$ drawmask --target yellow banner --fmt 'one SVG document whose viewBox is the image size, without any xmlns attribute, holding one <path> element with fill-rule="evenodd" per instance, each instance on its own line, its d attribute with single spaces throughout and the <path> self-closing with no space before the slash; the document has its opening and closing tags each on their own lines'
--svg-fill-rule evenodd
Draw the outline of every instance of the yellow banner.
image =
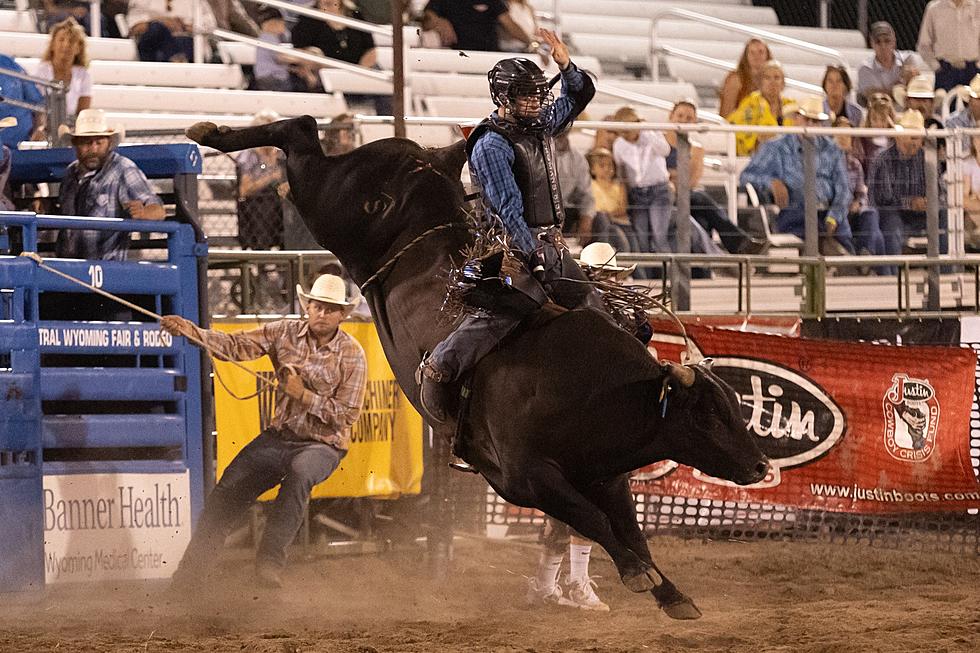
<svg viewBox="0 0 980 653">
<path fill-rule="evenodd" d="M 342 497 L 393 497 L 402 494 L 418 494 L 421 490 L 422 464 L 422 420 L 399 388 L 385 357 L 373 322 L 344 322 L 341 328 L 357 339 L 364 349 L 368 364 L 367 385 L 363 409 L 358 421 L 353 425 L 350 449 L 337 470 L 326 481 L 313 488 L 313 498 Z M 273 391 L 264 385 L 259 395 L 243 401 L 236 399 L 216 379 L 214 386 L 217 438 L 217 466 L 219 478 L 234 456 L 270 422 L 274 410 Z M 255 393 L 260 382 L 228 362 L 212 360 L 222 382 L 236 395 L 244 397 Z M 213 323 L 214 330 L 231 332 L 256 328 L 261 323 L 236 321 L 232 323 Z M 242 363 L 246 367 L 272 378 L 273 370 L 269 357 Z M 276 495 L 269 491 L 260 498 L 269 499 Z"/>
</svg>

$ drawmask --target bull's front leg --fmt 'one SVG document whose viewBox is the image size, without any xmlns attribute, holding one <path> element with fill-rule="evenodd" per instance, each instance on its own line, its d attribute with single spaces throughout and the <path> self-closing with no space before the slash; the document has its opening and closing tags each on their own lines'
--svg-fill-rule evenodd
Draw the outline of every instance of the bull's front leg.
<svg viewBox="0 0 980 653">
<path fill-rule="evenodd" d="M 211 122 L 198 122 L 185 130 L 186 136 L 193 141 L 205 146 L 224 152 L 233 152 L 252 148 L 272 146 L 282 149 L 287 155 L 308 152 L 323 153 L 319 146 L 317 129 L 315 120 L 309 116 L 303 116 L 262 125 L 240 128 L 233 128 L 226 126 L 219 126 Z"/>
</svg>

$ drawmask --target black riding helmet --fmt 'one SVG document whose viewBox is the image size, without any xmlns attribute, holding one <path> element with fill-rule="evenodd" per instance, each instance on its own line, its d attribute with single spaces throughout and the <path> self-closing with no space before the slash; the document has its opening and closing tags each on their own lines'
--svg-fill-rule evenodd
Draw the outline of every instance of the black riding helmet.
<svg viewBox="0 0 980 653">
<path fill-rule="evenodd" d="M 544 127 L 547 110 L 553 102 L 550 84 L 543 71 L 532 61 L 526 58 L 511 58 L 499 61 L 488 73 L 488 78 L 491 98 L 497 107 L 506 107 L 510 117 L 521 126 L 528 129 Z M 520 107 L 517 102 L 522 98 L 537 98 L 540 108 L 536 115 L 529 116 L 524 114 L 525 107 Z"/>
</svg>

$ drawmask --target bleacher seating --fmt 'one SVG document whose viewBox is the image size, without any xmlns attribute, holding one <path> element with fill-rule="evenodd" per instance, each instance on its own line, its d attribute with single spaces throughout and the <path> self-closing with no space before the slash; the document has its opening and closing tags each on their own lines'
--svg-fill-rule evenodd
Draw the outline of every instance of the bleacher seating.
<svg viewBox="0 0 980 653">
<path fill-rule="evenodd" d="M 771 7 L 757 7 L 743 4 L 737 0 L 727 2 L 717 0 L 710 2 L 651 0 L 561 0 L 560 9 L 562 13 L 586 14 L 602 16 L 610 16 L 650 18 L 667 9 L 684 9 L 730 21 L 755 25 L 778 25 L 778 17 Z M 552 0 L 530 0 L 530 4 L 538 11 L 550 11 L 554 8 Z"/>
<path fill-rule="evenodd" d="M 35 18 L 32 12 L 21 12 L 10 10 L 0 10 L 0 32 L 18 32 L 33 33 L 37 31 L 37 27 Z"/>
<path fill-rule="evenodd" d="M 148 86 L 117 86 L 95 84 L 93 90 L 93 97 L 98 107 L 108 110 L 170 112 L 229 113 L 253 114 L 263 109 L 272 109 L 284 116 L 295 116 L 309 114 L 318 117 L 332 116 L 347 110 L 347 105 L 342 96 L 331 94 L 279 93 L 275 92 L 219 89 L 152 87 Z"/>
<path fill-rule="evenodd" d="M 135 44 L 132 40 L 108 38 L 87 38 L 87 52 L 91 60 L 134 61 L 138 60 Z M 20 57 L 40 57 L 46 49 L 49 37 L 45 34 L 12 32 L 2 33 L 2 51 L 9 56 Z"/>
<path fill-rule="evenodd" d="M 240 66 L 233 64 L 213 64 L 171 63 L 164 65 L 152 62 L 92 60 L 89 67 L 94 84 L 123 85 L 141 85 L 195 88 L 227 88 L 242 89 L 246 84 Z M 32 57 L 18 57 L 17 62 L 27 71 L 33 74 L 40 59 Z"/>
</svg>

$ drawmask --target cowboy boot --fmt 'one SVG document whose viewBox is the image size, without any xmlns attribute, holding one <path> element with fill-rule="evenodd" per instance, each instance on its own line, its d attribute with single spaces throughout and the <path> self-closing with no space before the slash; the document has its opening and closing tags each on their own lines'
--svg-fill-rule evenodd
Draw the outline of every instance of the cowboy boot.
<svg viewBox="0 0 980 653">
<path fill-rule="evenodd" d="M 446 423 L 451 418 L 452 388 L 447 374 L 429 363 L 428 359 L 424 359 L 417 370 L 416 377 L 420 390 L 420 403 L 427 417 L 432 421 L 439 424 Z"/>
</svg>

